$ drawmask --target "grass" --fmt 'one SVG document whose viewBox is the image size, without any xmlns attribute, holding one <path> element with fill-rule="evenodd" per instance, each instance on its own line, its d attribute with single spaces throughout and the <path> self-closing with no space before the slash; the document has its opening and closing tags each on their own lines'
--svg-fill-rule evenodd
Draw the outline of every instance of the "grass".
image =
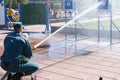
<svg viewBox="0 0 120 80">
<path fill-rule="evenodd" d="M 98 21 L 94 21 L 96 22 L 91 22 L 83 23 L 79 24 L 81 23 L 77 23 L 77 27 L 91 28 L 96 29 L 98 28 Z M 108 29 L 110 28 L 110 20 L 103 20 L 105 21 L 101 21 L 101 28 Z M 120 29 L 120 19 L 113 19 L 113 23 L 117 26 L 118 29 Z M 76 24 L 71 24 L 71 26 L 74 26 Z M 115 26 L 113 24 L 113 29 L 115 29 Z"/>
</svg>

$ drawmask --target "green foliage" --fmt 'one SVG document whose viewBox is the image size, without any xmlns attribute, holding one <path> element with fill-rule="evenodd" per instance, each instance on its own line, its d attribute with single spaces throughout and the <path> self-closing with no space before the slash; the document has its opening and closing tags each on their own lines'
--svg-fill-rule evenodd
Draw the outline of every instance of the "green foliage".
<svg viewBox="0 0 120 80">
<path fill-rule="evenodd" d="M 5 4 L 8 4 L 6 5 L 12 6 L 13 9 L 17 9 L 17 7 L 19 3 L 24 4 L 28 2 L 28 0 L 5 0 Z"/>
<path fill-rule="evenodd" d="M 89 22 L 85 23 L 77 24 L 77 26 L 81 26 L 82 24 L 83 27 L 95 29 L 98 28 L 98 22 L 96 21 L 94 22 Z M 100 23 L 101 28 L 108 29 L 110 28 L 110 20 L 101 20 L 101 25 Z M 116 18 L 118 19 L 113 19 L 113 21 L 118 28 L 120 28 L 120 23 L 119 25 L 120 21 L 120 18 Z M 115 26 L 113 24 L 113 29 L 115 29 Z M 73 23 L 72 25 L 74 25 Z"/>
<path fill-rule="evenodd" d="M 9 5 L 9 1 L 11 0 L 4 0 L 5 2 L 5 4 Z"/>
<path fill-rule="evenodd" d="M 43 4 L 37 3 L 39 4 L 35 3 L 30 3 L 32 4 L 22 4 L 22 23 L 25 24 L 46 24 L 46 8 L 45 4 Z"/>
</svg>

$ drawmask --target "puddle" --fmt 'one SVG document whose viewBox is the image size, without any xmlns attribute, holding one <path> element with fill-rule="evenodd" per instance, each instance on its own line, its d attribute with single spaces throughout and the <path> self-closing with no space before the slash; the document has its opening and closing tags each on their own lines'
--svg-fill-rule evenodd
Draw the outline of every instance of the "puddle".
<svg viewBox="0 0 120 80">
<path fill-rule="evenodd" d="M 35 49 L 33 52 L 34 53 L 35 53 L 34 59 L 36 60 L 43 59 L 51 59 L 58 58 L 63 56 L 64 55 L 57 52 L 54 51 L 54 50 L 56 47 L 51 46 L 51 43 L 50 45 L 48 40 L 46 41 Z M 48 35 L 43 33 L 29 33 L 28 32 L 31 43 L 32 46 L 36 45 L 36 44 L 45 39 Z M 58 46 L 60 46 L 59 44 Z M 56 42 L 56 44 L 57 44 L 57 43 Z"/>
<path fill-rule="evenodd" d="M 57 36 L 54 40 L 54 38 L 52 38 L 52 43 L 47 40 L 43 46 L 43 44 L 37 47 L 35 51 L 32 52 L 38 55 L 36 57 L 35 59 L 39 59 L 37 60 L 42 59 L 53 59 L 66 56 L 66 55 L 71 56 L 73 55 L 78 56 L 83 55 L 87 55 L 91 53 L 92 53 L 92 52 L 84 50 L 84 49 L 86 46 L 81 44 L 80 46 L 79 44 L 72 42 L 74 43 L 70 42 L 66 44 L 66 41 L 62 41 L 56 42 L 55 39 L 57 38 L 58 40 Z M 29 33 L 29 36 L 32 42 L 32 45 L 35 45 L 40 42 L 41 39 L 41 41 L 44 40 L 45 37 L 46 39 L 46 35 L 42 33 Z M 76 47 L 78 47 L 77 49 L 76 51 Z"/>
<path fill-rule="evenodd" d="M 80 50 L 78 50 L 73 53 L 75 56 L 83 56 L 88 55 L 94 51 L 92 51 Z"/>
</svg>

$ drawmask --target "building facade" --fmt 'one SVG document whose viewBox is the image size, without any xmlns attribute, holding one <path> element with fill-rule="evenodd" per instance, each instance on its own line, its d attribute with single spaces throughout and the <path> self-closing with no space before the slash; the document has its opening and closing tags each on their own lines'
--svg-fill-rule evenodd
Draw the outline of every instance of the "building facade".
<svg viewBox="0 0 120 80">
<path fill-rule="evenodd" d="M 5 12 L 4 6 L 4 2 L 3 0 L 0 4 L 0 25 L 5 25 L 5 13 L 4 10 Z"/>
</svg>

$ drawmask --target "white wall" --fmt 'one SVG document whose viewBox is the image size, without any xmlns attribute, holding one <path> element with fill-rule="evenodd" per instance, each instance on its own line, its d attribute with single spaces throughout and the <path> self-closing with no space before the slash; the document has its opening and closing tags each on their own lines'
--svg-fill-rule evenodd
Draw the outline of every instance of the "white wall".
<svg viewBox="0 0 120 80">
<path fill-rule="evenodd" d="M 4 6 L 1 5 L 1 3 L 0 4 L 0 25 L 5 25 L 5 15 L 4 10 Z M 3 4 L 4 2 L 5 1 L 2 2 Z"/>
</svg>

